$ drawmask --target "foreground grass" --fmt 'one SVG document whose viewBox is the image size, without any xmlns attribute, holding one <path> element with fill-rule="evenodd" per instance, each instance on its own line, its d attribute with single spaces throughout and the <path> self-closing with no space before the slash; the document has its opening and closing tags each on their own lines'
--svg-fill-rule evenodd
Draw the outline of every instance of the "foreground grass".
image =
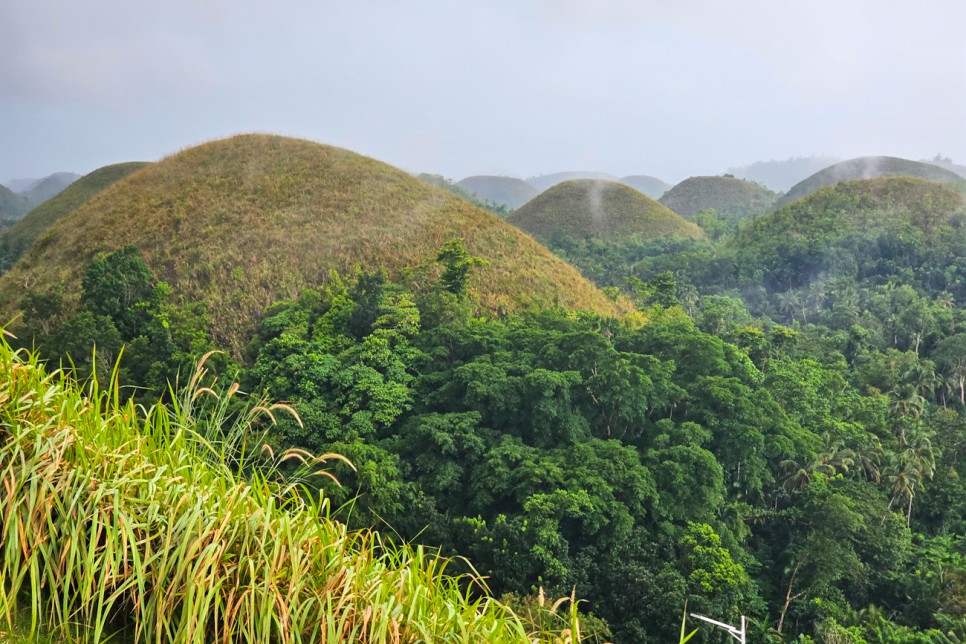
<svg viewBox="0 0 966 644">
<path fill-rule="evenodd" d="M 326 502 L 305 501 L 294 486 L 277 482 L 247 454 L 245 431 L 255 417 L 284 411 L 256 406 L 236 416 L 226 416 L 225 394 L 209 406 L 201 403 L 215 395 L 197 381 L 173 408 L 157 406 L 147 410 L 118 403 L 115 389 L 100 390 L 95 382 L 82 391 L 60 371 L 46 372 L 31 354 L 14 352 L 0 339 L 0 630 L 14 641 L 100 640 L 122 630 L 121 641 L 182 642 L 418 641 L 489 642 L 569 641 L 570 634 L 533 633 L 507 608 L 481 594 L 481 581 L 445 575 L 447 561 L 421 548 L 392 545 L 374 532 L 351 532 L 327 516 Z"/>
</svg>

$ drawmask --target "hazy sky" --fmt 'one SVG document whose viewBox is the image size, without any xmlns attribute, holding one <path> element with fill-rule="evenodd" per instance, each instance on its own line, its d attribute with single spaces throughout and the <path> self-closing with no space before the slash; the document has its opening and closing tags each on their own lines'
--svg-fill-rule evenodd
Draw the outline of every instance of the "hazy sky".
<svg viewBox="0 0 966 644">
<path fill-rule="evenodd" d="M 966 2 L 955 0 L 365 0 L 163 0 L 1 0 L 0 5 L 0 179 L 45 175 L 60 170 L 84 173 L 108 163 L 155 159 L 196 143 L 241 132 L 259 131 L 297 136 L 346 147 L 409 170 L 435 172 L 456 179 L 479 172 L 525 176 L 569 169 L 655 175 L 669 181 L 763 160 L 819 153 L 842 158 L 883 153 L 917 159 L 942 153 L 966 165 Z"/>
</svg>

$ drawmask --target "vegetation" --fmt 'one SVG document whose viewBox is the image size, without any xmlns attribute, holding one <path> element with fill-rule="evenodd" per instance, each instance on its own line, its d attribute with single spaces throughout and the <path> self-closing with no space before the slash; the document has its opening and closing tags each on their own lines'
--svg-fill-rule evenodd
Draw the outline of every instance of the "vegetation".
<svg viewBox="0 0 966 644">
<path fill-rule="evenodd" d="M 0 185 L 0 230 L 16 221 L 25 213 L 29 210 L 29 204 L 25 198 L 13 192 L 4 186 Z"/>
<path fill-rule="evenodd" d="M 530 184 L 520 179 L 502 176 L 471 176 L 460 181 L 456 184 L 464 190 L 484 200 L 505 206 L 511 211 L 518 208 L 539 194 L 538 190 Z"/>
<path fill-rule="evenodd" d="M 777 199 L 778 195 L 757 183 L 728 176 L 703 176 L 688 178 L 667 191 L 659 202 L 688 220 L 695 221 L 701 211 L 712 210 L 721 218 L 734 221 L 765 213 L 772 209 Z"/>
<path fill-rule="evenodd" d="M 942 183 L 950 183 L 958 181 L 961 177 L 952 171 L 929 163 L 913 161 L 892 157 L 862 157 L 841 162 L 825 168 L 792 186 L 780 200 L 779 205 L 787 204 L 808 196 L 825 186 L 844 181 L 896 176 L 914 177 Z"/>
<path fill-rule="evenodd" d="M 704 236 L 699 228 L 632 188 L 616 182 L 592 180 L 571 180 L 557 185 L 541 194 L 514 213 L 508 221 L 542 241 L 573 239 L 617 239 L 632 236 L 643 239 L 651 239 L 667 236 L 697 239 Z"/>
<path fill-rule="evenodd" d="M 83 269 L 98 252 L 110 252 L 131 244 L 138 247 L 148 265 L 168 284 L 175 299 L 206 304 L 215 343 L 239 355 L 265 307 L 279 299 L 294 297 L 303 288 L 325 282 L 333 270 L 350 271 L 355 264 L 385 268 L 394 274 L 432 262 L 440 246 L 451 238 L 462 237 L 470 253 L 484 257 L 490 265 L 474 273 L 470 286 L 470 298 L 480 310 L 511 311 L 529 302 L 544 301 L 608 313 L 620 310 L 577 272 L 510 225 L 456 197 L 418 181 L 406 173 L 347 151 L 305 141 L 251 134 L 194 147 L 146 167 L 57 220 L 0 281 L 0 311 L 11 320 L 25 296 L 25 286 L 36 293 L 60 293 L 68 310 L 76 306 Z"/>
<path fill-rule="evenodd" d="M 889 177 L 836 183 L 775 211 L 740 222 L 699 216 L 707 235 L 597 237 L 564 231 L 549 241 L 616 301 L 631 298 L 638 309 L 620 317 L 543 302 L 497 313 L 479 306 L 479 279 L 495 270 L 499 256 L 478 252 L 466 228 L 438 242 L 406 268 L 383 259 L 336 270 L 257 314 L 254 329 L 231 356 L 211 355 L 204 367 L 237 377 L 239 389 L 288 405 L 271 411 L 276 423 L 248 414 L 231 387 L 219 400 L 199 393 L 195 410 L 224 409 L 228 425 L 250 417 L 265 437 L 246 442 L 245 454 L 270 456 L 269 471 L 236 456 L 211 462 L 272 495 L 293 512 L 323 506 L 347 534 L 395 533 L 429 561 L 439 552 L 465 601 L 493 607 L 502 630 L 566 640 L 715 642 L 726 636 L 677 617 L 686 608 L 730 623 L 749 618 L 749 641 L 945 644 L 966 641 L 966 287 L 966 206 L 960 192 L 919 178 Z M 78 269 L 78 291 L 72 298 L 19 281 L 19 346 L 36 346 L 48 364 L 73 362 L 77 378 L 115 379 L 110 419 L 123 419 L 162 396 L 171 412 L 150 412 L 173 428 L 190 402 L 167 388 L 199 353 L 220 345 L 210 333 L 214 312 L 181 297 L 143 248 L 126 247 L 95 255 Z M 295 461 L 276 462 L 285 452 L 345 455 L 328 463 L 330 477 L 303 478 Z M 524 623 L 490 602 L 475 575 Z M 417 184 L 420 193 L 450 204 L 448 194 Z M 386 200 L 400 193 L 370 185 L 366 194 Z M 395 547 L 376 546 L 396 571 Z M 573 200 L 547 210 L 566 219 Z M 426 202 L 402 202 L 418 218 Z M 52 433 L 72 423 L 44 423 Z M 100 612 L 79 620 L 97 626 Z M 104 595 L 123 602 L 126 591 Z"/>
<path fill-rule="evenodd" d="M 8 270 L 29 247 L 37 237 L 62 217 L 82 205 L 104 189 L 147 164 L 140 162 L 131 162 L 106 166 L 94 171 L 72 183 L 50 199 L 42 203 L 0 235 L 0 274 Z"/>
<path fill-rule="evenodd" d="M 912 271 L 930 270 L 932 262 L 917 266 L 909 254 L 920 252 L 929 253 L 938 243 L 957 253 L 966 219 L 965 201 L 961 195 L 938 184 L 919 179 L 894 177 L 841 183 L 820 190 L 807 199 L 790 204 L 768 216 L 751 221 L 729 244 L 736 254 L 738 272 L 772 290 L 785 290 L 811 282 L 827 272 L 838 274 L 844 271 L 861 278 L 887 268 L 879 264 L 882 253 L 895 253 Z M 882 248 L 882 244 L 893 244 L 895 248 Z"/>
<path fill-rule="evenodd" d="M 273 452 L 259 441 L 258 426 L 291 410 L 283 405 L 237 405 L 237 385 L 217 392 L 207 385 L 203 358 L 188 387 L 171 406 L 143 408 L 117 402 L 117 390 L 92 380 L 83 388 L 62 372 L 46 372 L 33 356 L 0 344 L 0 464 L 5 493 L 0 501 L 0 616 L 8 629 L 27 606 L 30 630 L 99 640 L 122 629 L 139 641 L 191 642 L 204 641 L 467 641 L 528 642 L 554 635 L 530 631 L 509 609 L 478 593 L 486 587 L 475 575 L 448 576 L 451 563 L 423 547 L 398 546 L 373 531 L 352 531 L 330 518 L 328 500 L 304 495 L 302 488 L 326 461 L 345 460 L 330 453 L 314 459 L 304 451 Z M 301 462 L 300 475 L 280 479 L 279 467 L 286 461 Z"/>
</svg>

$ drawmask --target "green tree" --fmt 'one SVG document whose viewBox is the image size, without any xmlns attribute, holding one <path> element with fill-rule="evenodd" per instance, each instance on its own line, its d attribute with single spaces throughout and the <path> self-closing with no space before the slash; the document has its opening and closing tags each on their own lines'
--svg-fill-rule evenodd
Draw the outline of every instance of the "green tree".
<svg viewBox="0 0 966 644">
<path fill-rule="evenodd" d="M 469 276 L 469 270 L 473 267 L 487 266 L 488 262 L 482 258 L 471 256 L 465 248 L 461 237 L 450 241 L 443 245 L 437 256 L 437 260 L 444 268 L 440 281 L 444 289 L 460 297 L 466 294 Z"/>
</svg>

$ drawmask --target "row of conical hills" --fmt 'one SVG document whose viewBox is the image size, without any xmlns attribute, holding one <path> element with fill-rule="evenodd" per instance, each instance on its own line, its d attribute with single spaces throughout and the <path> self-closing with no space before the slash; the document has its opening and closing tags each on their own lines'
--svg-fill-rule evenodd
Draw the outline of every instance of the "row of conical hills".
<svg viewBox="0 0 966 644">
<path fill-rule="evenodd" d="M 26 287 L 37 290 L 61 289 L 69 296 L 78 294 L 83 267 L 97 254 L 135 244 L 156 273 L 186 300 L 207 303 L 215 339 L 238 351 L 264 308 L 278 300 L 293 297 L 303 288 L 326 281 L 333 270 L 350 271 L 357 265 L 398 273 L 416 266 L 431 266 L 440 247 L 452 238 L 463 238 L 470 253 L 488 260 L 488 266 L 474 270 L 470 292 L 479 309 L 505 313 L 531 303 L 550 303 L 612 315 L 623 310 L 530 236 L 547 243 L 558 237 L 612 241 L 674 237 L 703 240 L 702 229 L 664 205 L 621 183 L 598 180 L 571 180 L 555 185 L 514 212 L 508 222 L 388 165 L 345 150 L 306 141 L 263 135 L 243 135 L 190 148 L 154 164 L 116 164 L 89 174 L 35 210 L 0 238 L 0 249 L 29 250 L 0 280 L 0 309 L 9 320 L 15 314 Z M 826 243 L 831 235 L 870 227 L 879 222 L 905 222 L 929 234 L 949 233 L 963 209 L 961 194 L 933 182 L 904 178 L 839 183 L 753 221 L 736 243 L 764 248 L 775 240 L 808 238 Z M 722 177 L 711 183 L 739 187 L 761 199 L 763 192 L 751 182 Z"/>
</svg>

